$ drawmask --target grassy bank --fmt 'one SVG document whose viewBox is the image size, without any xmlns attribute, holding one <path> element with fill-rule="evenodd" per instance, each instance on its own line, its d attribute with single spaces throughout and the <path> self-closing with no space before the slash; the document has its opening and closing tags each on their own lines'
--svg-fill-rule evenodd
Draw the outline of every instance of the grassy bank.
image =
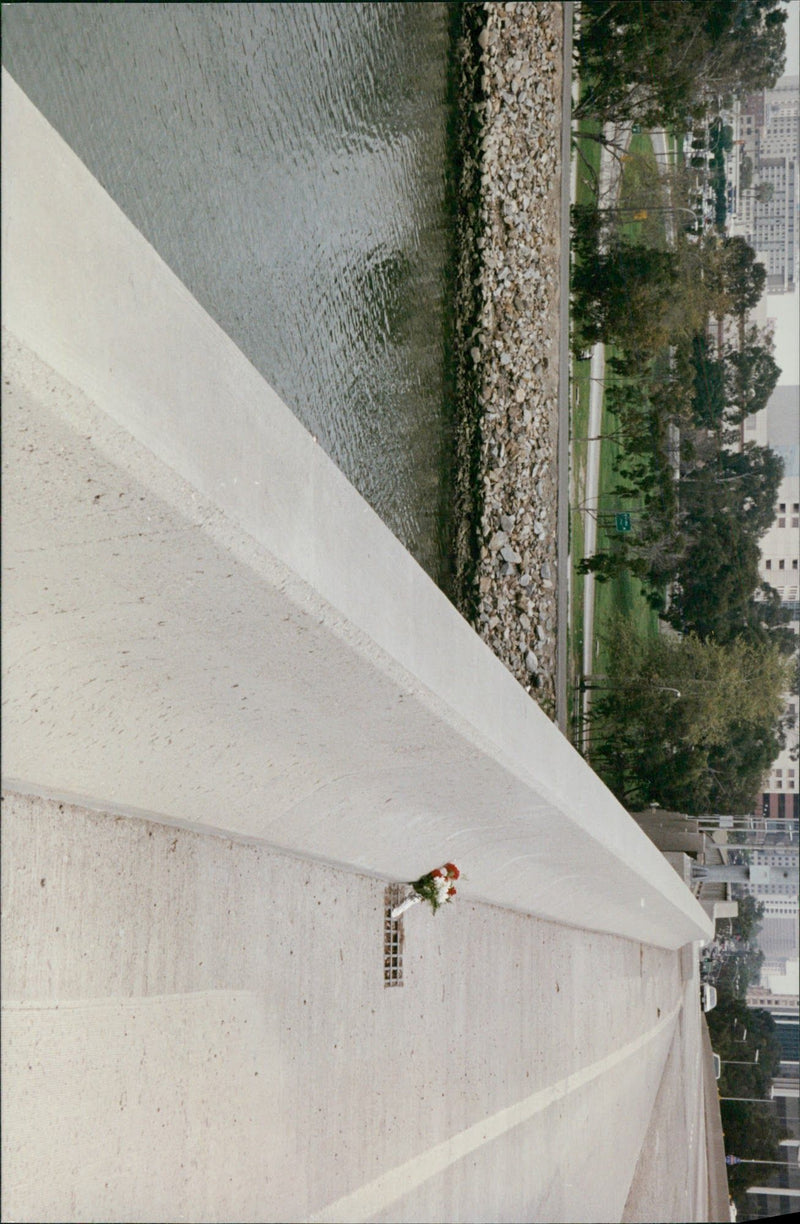
<svg viewBox="0 0 800 1224">
<path fill-rule="evenodd" d="M 583 658 L 584 576 L 577 570 L 585 555 L 582 505 L 585 497 L 587 440 L 589 431 L 590 361 L 573 347 L 571 370 L 570 424 L 572 487 L 571 491 L 570 544 L 572 591 L 570 614 L 568 696 L 571 726 L 577 714 L 574 696 L 582 674 Z M 619 198 L 620 207 L 631 210 L 630 220 L 620 219 L 619 229 L 631 240 L 664 249 L 667 243 L 663 212 L 658 211 L 662 199 L 653 196 L 653 185 L 658 181 L 658 165 L 649 136 L 635 132 L 624 157 Z M 608 581 L 595 583 L 594 641 L 592 647 L 593 671 L 603 673 L 608 670 L 606 631 L 615 616 L 623 615 L 641 637 L 650 638 L 658 634 L 658 617 L 649 604 L 640 580 L 625 572 Z M 634 530 L 643 508 L 640 497 L 621 497 L 613 492 L 619 480 L 616 468 L 625 458 L 625 439 L 614 436 L 619 424 L 603 398 L 600 422 L 600 467 L 598 489 L 598 512 L 600 519 L 596 546 L 599 551 L 616 528 L 611 524 L 610 514 L 621 511 L 629 512 Z M 576 162 L 575 203 L 582 205 L 596 204 L 600 161 L 600 144 L 592 138 L 593 128 L 586 124 L 579 126 L 574 145 Z M 633 211 L 639 207 L 648 215 L 633 220 Z M 606 361 L 614 357 L 614 349 L 606 347 Z M 647 199 L 657 207 L 644 210 Z"/>
<path fill-rule="evenodd" d="M 570 468 L 571 476 L 569 530 L 569 543 L 571 567 L 570 584 L 571 597 L 569 613 L 568 644 L 567 708 L 569 726 L 574 716 L 573 696 L 582 668 L 584 594 L 584 579 L 576 568 L 585 555 L 583 516 L 579 508 L 583 501 L 586 481 L 586 439 L 588 435 L 590 392 L 590 360 L 575 352 L 573 347 L 570 376 Z M 573 156 L 575 160 L 575 203 L 586 205 L 597 202 L 600 161 L 600 144 L 591 137 L 597 130 L 597 124 L 585 121 L 579 125 L 573 143 Z"/>
</svg>

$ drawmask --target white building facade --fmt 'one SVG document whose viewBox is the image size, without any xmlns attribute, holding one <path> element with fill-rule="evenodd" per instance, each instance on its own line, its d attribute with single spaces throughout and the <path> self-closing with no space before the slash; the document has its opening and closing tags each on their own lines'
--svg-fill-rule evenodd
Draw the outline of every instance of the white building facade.
<svg viewBox="0 0 800 1224">
<path fill-rule="evenodd" d="M 798 197 L 798 169 L 800 161 L 800 79 L 795 76 L 783 76 L 773 89 L 749 96 L 734 112 L 734 155 L 732 159 L 734 205 L 731 218 L 731 232 L 744 235 L 757 252 L 767 271 L 767 291 L 771 294 L 795 292 L 798 269 L 798 228 L 800 222 L 800 201 Z M 767 198 L 761 198 L 759 185 L 768 185 Z"/>
</svg>

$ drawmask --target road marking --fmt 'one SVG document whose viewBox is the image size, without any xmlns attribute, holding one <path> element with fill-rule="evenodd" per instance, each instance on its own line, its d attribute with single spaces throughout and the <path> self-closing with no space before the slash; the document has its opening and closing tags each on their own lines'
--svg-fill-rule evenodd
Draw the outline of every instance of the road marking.
<svg viewBox="0 0 800 1224">
<path fill-rule="evenodd" d="M 666 1028 L 674 1023 L 682 1007 L 681 998 L 675 1007 L 652 1028 L 593 1064 L 563 1078 L 547 1088 L 541 1089 L 521 1101 L 500 1110 L 351 1192 L 308 1217 L 308 1224 L 334 1224 L 338 1221 L 350 1221 L 354 1224 L 374 1219 L 377 1214 L 430 1179 L 478 1148 L 493 1141 L 626 1061 L 659 1036 Z"/>
</svg>

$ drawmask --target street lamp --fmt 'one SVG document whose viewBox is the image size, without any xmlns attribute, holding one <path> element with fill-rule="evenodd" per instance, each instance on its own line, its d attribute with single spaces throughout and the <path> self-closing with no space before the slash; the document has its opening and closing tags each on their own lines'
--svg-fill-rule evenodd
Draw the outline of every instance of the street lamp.
<svg viewBox="0 0 800 1224">
<path fill-rule="evenodd" d="M 721 1060 L 722 1065 L 756 1065 L 758 1062 L 760 1050 L 756 1050 L 755 1057 L 753 1061 L 733 1060 Z"/>
<path fill-rule="evenodd" d="M 656 206 L 650 205 L 619 205 L 596 210 L 602 213 L 610 213 L 631 212 L 635 214 L 643 214 L 639 219 L 646 219 L 648 213 L 661 212 L 671 213 L 678 212 L 684 212 L 690 215 L 695 222 L 697 219 L 695 211 L 687 206 L 663 205 Z"/>
<path fill-rule="evenodd" d="M 782 1162 L 749 1158 L 741 1158 L 731 1155 L 726 1154 L 725 1161 L 727 1165 L 736 1165 L 742 1163 L 756 1163 L 764 1165 L 794 1168 L 800 1163 L 800 1158 L 794 1162 Z"/>
<path fill-rule="evenodd" d="M 777 1099 L 772 1097 L 768 1098 L 743 1098 L 735 1097 L 721 1096 L 717 1099 L 721 1101 L 729 1101 L 764 1104 L 777 1104 Z"/>
<path fill-rule="evenodd" d="M 590 677 L 581 677 L 580 690 L 584 691 L 588 689 L 620 689 L 657 691 L 673 693 L 677 699 L 681 697 L 681 691 L 675 687 L 662 685 L 651 685 L 644 681 L 623 680 L 619 681 L 609 680 L 604 676 Z"/>
</svg>

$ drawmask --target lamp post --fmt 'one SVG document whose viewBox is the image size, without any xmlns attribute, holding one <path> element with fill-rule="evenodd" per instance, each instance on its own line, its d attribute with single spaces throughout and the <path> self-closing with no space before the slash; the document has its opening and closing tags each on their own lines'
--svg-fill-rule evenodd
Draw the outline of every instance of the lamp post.
<svg viewBox="0 0 800 1224">
<path fill-rule="evenodd" d="M 729 1101 L 753 1103 L 764 1104 L 777 1104 L 777 1100 L 774 1098 L 743 1098 L 735 1097 L 721 1096 L 717 1098 L 721 1101 Z"/>
<path fill-rule="evenodd" d="M 795 1168 L 800 1161 L 792 1162 L 782 1162 L 766 1160 L 761 1160 L 753 1158 L 741 1158 L 731 1155 L 726 1155 L 725 1160 L 727 1165 L 731 1165 L 743 1163 L 756 1163 L 766 1165 L 781 1167 Z"/>
<path fill-rule="evenodd" d="M 588 689 L 620 689 L 658 691 L 673 693 L 676 698 L 681 698 L 681 691 L 673 686 L 655 685 L 650 685 L 643 681 L 625 680 L 615 681 L 602 676 L 581 677 L 580 686 L 581 691 Z"/>
<path fill-rule="evenodd" d="M 756 1065 L 761 1051 L 757 1049 L 754 1060 L 721 1060 L 722 1065 Z"/>
<path fill-rule="evenodd" d="M 596 210 L 600 212 L 610 214 L 625 212 L 631 212 L 635 214 L 643 214 L 639 219 L 646 219 L 647 215 L 652 212 L 668 213 L 683 212 L 689 214 L 696 223 L 697 218 L 694 210 L 686 206 L 660 205 L 656 206 L 648 205 L 619 205 Z"/>
</svg>

